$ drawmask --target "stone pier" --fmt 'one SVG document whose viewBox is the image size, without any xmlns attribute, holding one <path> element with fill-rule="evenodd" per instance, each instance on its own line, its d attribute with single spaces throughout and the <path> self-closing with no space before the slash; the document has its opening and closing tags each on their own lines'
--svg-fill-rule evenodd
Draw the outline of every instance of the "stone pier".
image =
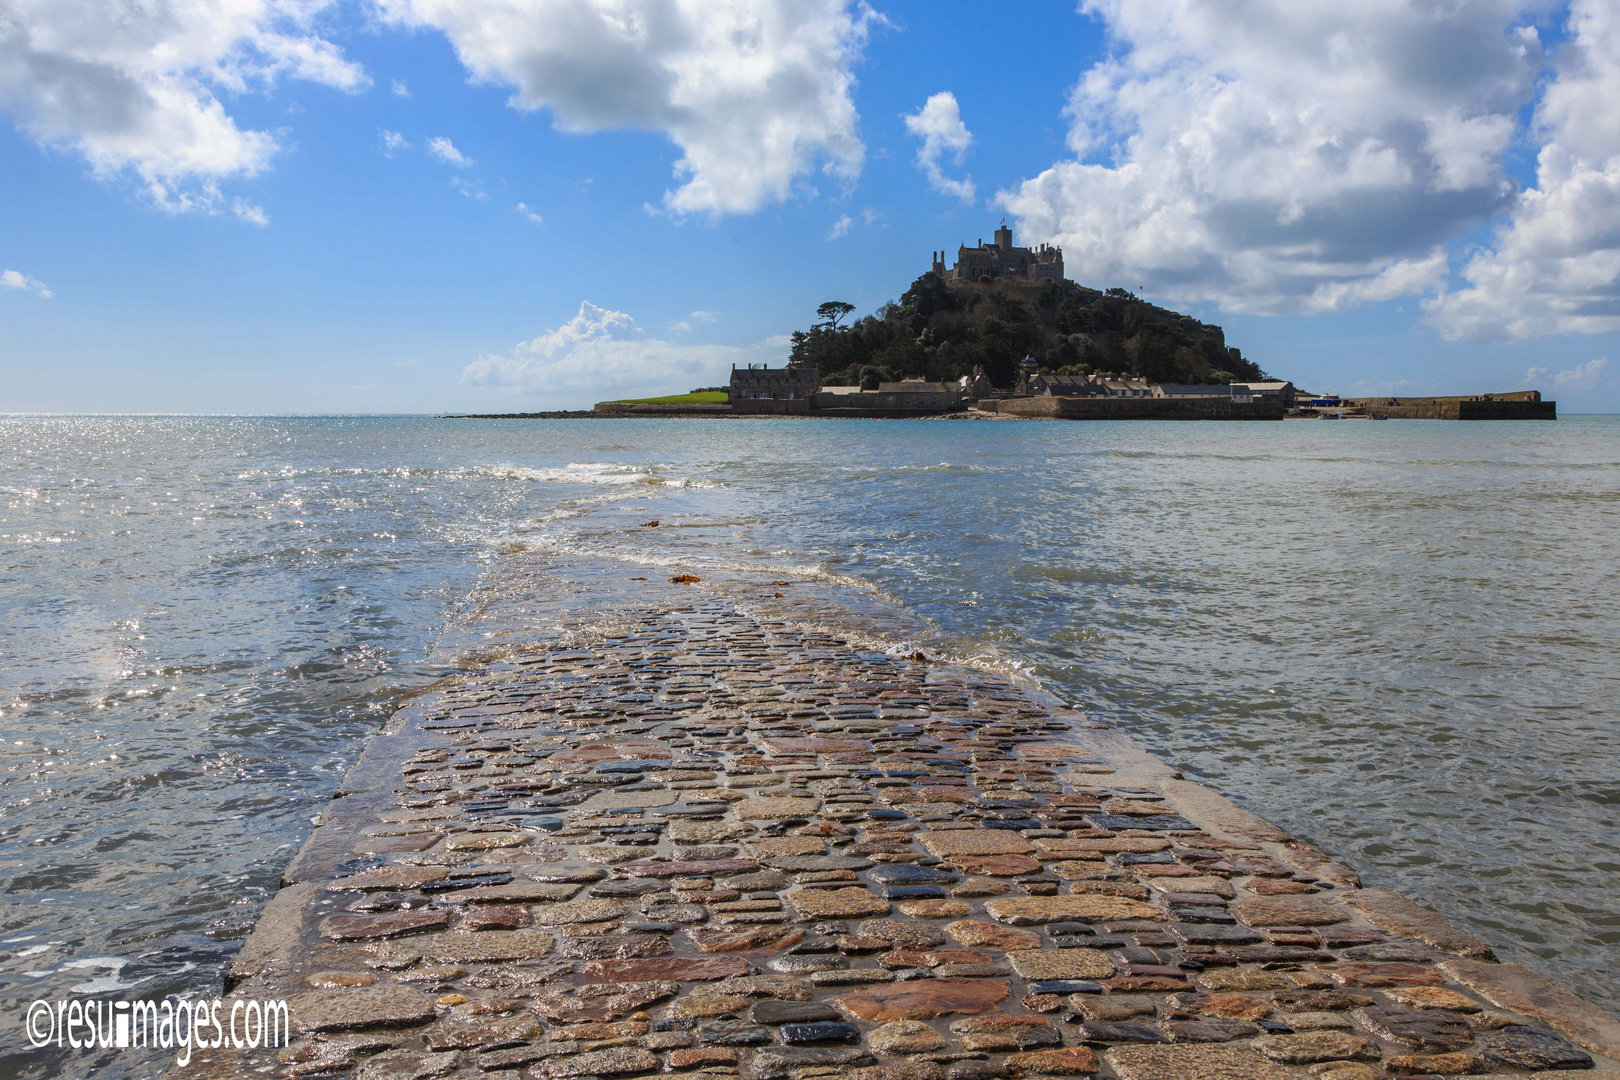
<svg viewBox="0 0 1620 1080">
<path fill-rule="evenodd" d="M 278 1052 L 197 1054 L 183 1076 L 352 1076 L 359 1080 L 627 1078 L 671 1074 L 790 1080 L 986 1080 L 1003 1077 L 1113 1077 L 1119 1080 L 1377 1080 L 1386 1076 L 1620 1077 L 1620 1023 L 1394 893 L 1361 886 L 1354 871 L 1177 773 L 1117 734 L 1006 678 L 840 628 L 832 598 L 805 585 L 742 574 L 685 583 L 631 567 L 532 563 L 522 598 L 492 580 L 465 622 L 465 671 L 399 710 L 348 776 L 234 963 L 231 995 L 290 1000 L 294 1043 Z"/>
</svg>

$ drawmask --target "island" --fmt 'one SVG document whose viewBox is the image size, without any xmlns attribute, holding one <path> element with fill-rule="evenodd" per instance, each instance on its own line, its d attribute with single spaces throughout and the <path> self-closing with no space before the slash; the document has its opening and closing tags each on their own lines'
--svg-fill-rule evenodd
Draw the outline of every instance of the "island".
<svg viewBox="0 0 1620 1080">
<path fill-rule="evenodd" d="M 1556 419 L 1556 405 L 1534 390 L 1452 397 L 1347 399 L 1303 392 L 1287 379 L 1272 377 L 1228 343 L 1222 328 L 1149 302 L 1123 288 L 1091 289 L 1066 278 L 1061 247 L 1017 247 L 1004 221 L 989 244 L 960 245 L 951 266 L 943 250 L 931 253 L 931 265 L 900 297 L 853 321 L 854 305 L 833 299 L 819 305 L 815 324 L 794 333 L 786 365 L 733 367 L 727 386 L 699 388 L 686 394 L 599 402 L 591 412 L 502 414 L 511 418 L 620 417 L 988 418 L 1149 420 L 1418 419 Z"/>
</svg>

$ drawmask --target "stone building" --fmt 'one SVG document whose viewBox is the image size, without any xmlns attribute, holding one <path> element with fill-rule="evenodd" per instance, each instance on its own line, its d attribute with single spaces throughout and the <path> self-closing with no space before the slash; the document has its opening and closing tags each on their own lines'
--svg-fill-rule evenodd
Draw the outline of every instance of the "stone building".
<svg viewBox="0 0 1620 1080">
<path fill-rule="evenodd" d="M 729 387 L 729 400 L 733 403 L 743 400 L 807 400 L 820 390 L 819 369 L 811 367 L 788 367 L 773 369 L 762 365 L 756 366 L 751 364 L 740 370 L 733 365 Z"/>
<path fill-rule="evenodd" d="M 1040 375 L 1029 381 L 1027 392 L 1039 396 L 1068 397 L 1129 398 L 1157 396 L 1154 385 L 1140 378 L 1123 374 L 1098 373 L 1084 376 Z"/>
<path fill-rule="evenodd" d="M 728 392 L 728 400 L 735 413 L 807 413 L 821 386 L 818 369 L 813 367 L 788 367 L 773 369 L 763 365 L 756 366 L 751 364 L 744 369 L 733 367 Z"/>
<path fill-rule="evenodd" d="M 984 282 L 1007 278 L 1026 280 L 1065 280 L 1061 248 L 1043 244 L 1034 249 L 1012 246 L 1012 231 L 1003 224 L 995 231 L 993 244 L 985 245 L 981 239 L 976 247 L 959 246 L 956 265 L 947 271 L 944 250 L 933 253 L 932 270 L 950 280 Z"/>
</svg>

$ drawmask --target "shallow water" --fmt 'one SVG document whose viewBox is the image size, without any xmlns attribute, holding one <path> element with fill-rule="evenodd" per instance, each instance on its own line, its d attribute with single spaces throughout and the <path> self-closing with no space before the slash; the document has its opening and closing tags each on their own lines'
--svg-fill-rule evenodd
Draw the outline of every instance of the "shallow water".
<svg viewBox="0 0 1620 1080">
<path fill-rule="evenodd" d="M 434 646 L 486 569 L 517 548 L 585 551 L 644 574 L 650 565 L 726 566 L 851 580 L 891 597 L 934 623 L 951 653 L 1015 669 L 1132 734 L 1174 764 L 1491 942 L 1616 1010 L 1620 812 L 1620 592 L 1612 547 L 1620 522 L 1620 417 L 1576 418 L 1549 424 L 1369 423 L 1175 424 L 892 421 L 447 421 L 417 418 L 0 418 L 0 1001 L 60 997 L 99 978 L 134 995 L 203 988 L 217 976 L 365 738 L 401 695 L 443 674 L 454 657 Z M 17 1006 L 0 1019 L 0 1074 L 29 1066 L 15 1054 Z"/>
</svg>

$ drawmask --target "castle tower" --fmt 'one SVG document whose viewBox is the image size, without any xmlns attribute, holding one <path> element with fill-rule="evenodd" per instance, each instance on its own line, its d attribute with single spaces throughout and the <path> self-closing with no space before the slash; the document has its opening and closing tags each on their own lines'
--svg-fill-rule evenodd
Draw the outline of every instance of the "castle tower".
<svg viewBox="0 0 1620 1080">
<path fill-rule="evenodd" d="M 932 272 L 942 277 L 946 274 L 945 255 L 944 251 L 931 252 L 932 260 Z"/>
<path fill-rule="evenodd" d="M 995 246 L 1004 253 L 1010 253 L 1012 246 L 1012 231 L 1003 223 L 994 233 Z"/>
</svg>

